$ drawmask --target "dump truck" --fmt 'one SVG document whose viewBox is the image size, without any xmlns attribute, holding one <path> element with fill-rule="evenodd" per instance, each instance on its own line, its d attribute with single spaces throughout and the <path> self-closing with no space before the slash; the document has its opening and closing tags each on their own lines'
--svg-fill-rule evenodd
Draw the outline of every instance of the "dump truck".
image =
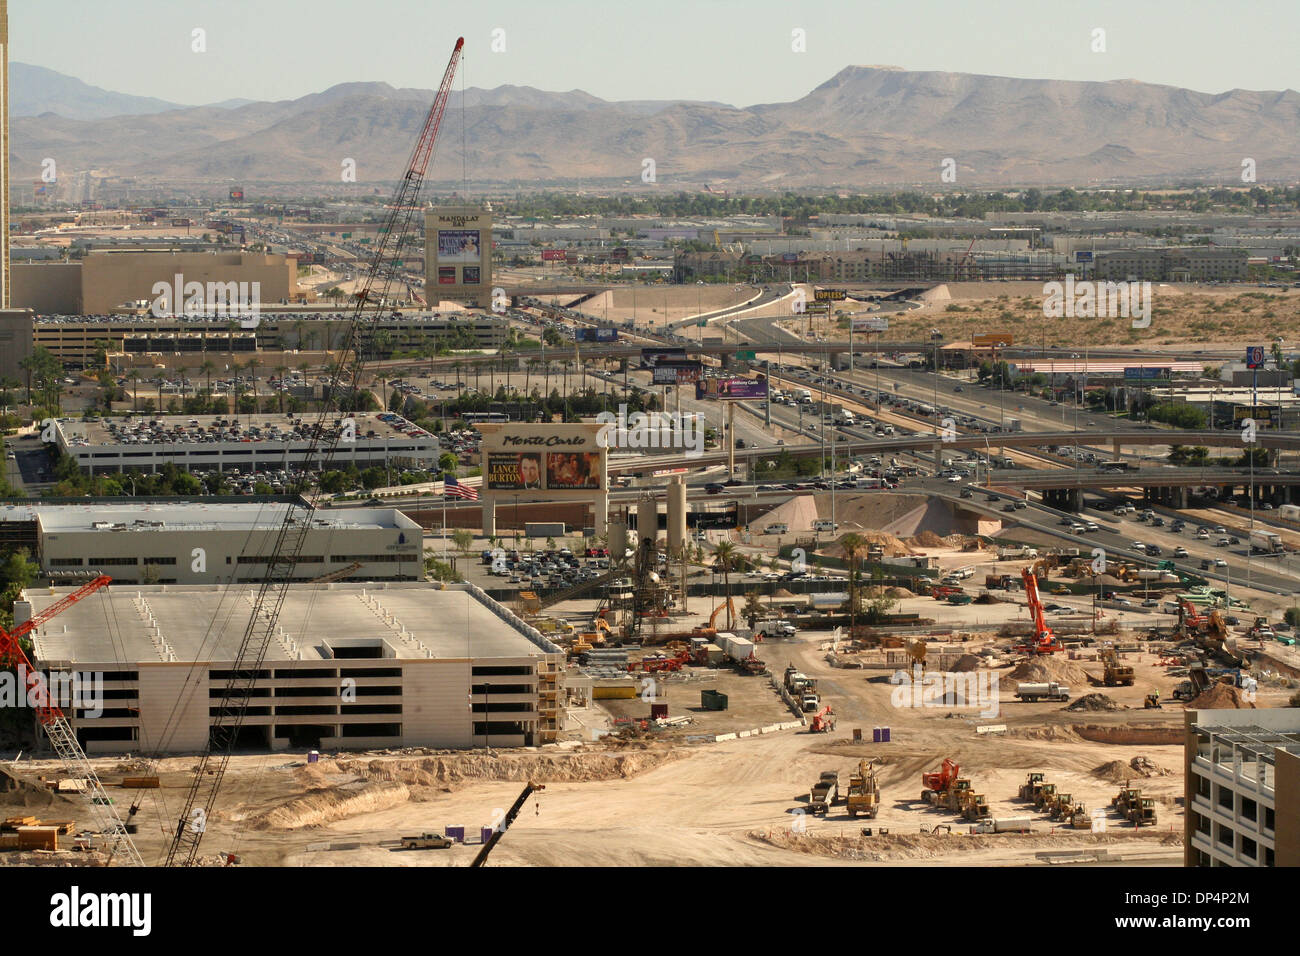
<svg viewBox="0 0 1300 956">
<path fill-rule="evenodd" d="M 1011 590 L 1014 577 L 1010 574 L 991 574 L 986 576 L 985 581 L 985 588 L 989 590 L 999 589 L 1000 590 Z"/>
<path fill-rule="evenodd" d="M 1023 801 L 1033 802 L 1037 794 L 1043 785 L 1045 776 L 1044 772 L 1032 772 L 1028 774 L 1026 783 L 1021 785 L 1018 792 L 1019 799 Z"/>
<path fill-rule="evenodd" d="M 872 763 L 863 759 L 850 777 L 846 798 L 847 809 L 850 817 L 855 817 L 860 813 L 872 819 L 878 815 L 880 801 L 880 791 Z"/>
<path fill-rule="evenodd" d="M 1029 702 L 1033 702 L 1043 699 L 1058 701 L 1069 701 L 1069 687 L 1055 682 L 1030 682 L 1019 684 L 1015 693 L 1016 698 Z"/>
<path fill-rule="evenodd" d="M 400 840 L 402 849 L 412 850 L 435 849 L 444 849 L 449 848 L 453 845 L 453 841 L 443 835 L 430 833 L 425 833 L 420 835 L 408 836 L 402 836 Z"/>
<path fill-rule="evenodd" d="M 838 798 L 838 771 L 824 771 L 810 790 L 810 799 L 809 810 L 813 813 L 827 813 Z"/>
<path fill-rule="evenodd" d="M 1021 546 L 1000 547 L 997 553 L 998 561 L 1030 559 L 1034 559 L 1038 557 L 1038 551 L 1033 548 Z"/>
<path fill-rule="evenodd" d="M 1157 813 L 1154 798 L 1140 797 L 1130 805 L 1127 814 L 1127 819 L 1137 828 L 1144 826 L 1155 826 L 1157 822 Z"/>
</svg>

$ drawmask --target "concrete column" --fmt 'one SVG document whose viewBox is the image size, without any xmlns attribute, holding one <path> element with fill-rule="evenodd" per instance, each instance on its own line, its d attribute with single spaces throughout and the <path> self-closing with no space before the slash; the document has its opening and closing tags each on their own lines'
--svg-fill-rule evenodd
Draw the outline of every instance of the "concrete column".
<svg viewBox="0 0 1300 956">
<path fill-rule="evenodd" d="M 1113 460 L 1119 460 L 1121 457 L 1121 440 L 1117 437 L 1112 439 Z"/>
<path fill-rule="evenodd" d="M 1082 490 L 1075 488 L 1068 491 L 1069 510 L 1076 512 L 1082 511 Z"/>
<path fill-rule="evenodd" d="M 593 529 L 597 536 L 605 534 L 608 528 L 608 511 L 609 495 L 608 491 L 601 491 L 596 493 L 593 508 L 594 512 L 593 519 Z"/>
<path fill-rule="evenodd" d="M 670 478 L 667 497 L 667 542 L 669 554 L 677 554 L 686 539 L 686 487 L 683 475 L 677 475 Z"/>
<path fill-rule="evenodd" d="M 496 536 L 496 523 L 495 519 L 496 501 L 495 495 L 484 495 L 480 494 L 480 501 L 482 524 L 482 532 L 484 536 L 490 538 Z"/>
</svg>

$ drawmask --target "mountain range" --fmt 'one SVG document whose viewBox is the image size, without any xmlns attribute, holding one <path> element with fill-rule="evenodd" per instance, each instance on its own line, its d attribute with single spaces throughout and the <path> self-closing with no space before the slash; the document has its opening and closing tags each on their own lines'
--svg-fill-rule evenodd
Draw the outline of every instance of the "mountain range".
<svg viewBox="0 0 1300 956">
<path fill-rule="evenodd" d="M 1240 185 L 1244 158 L 1254 160 L 1260 183 L 1300 177 L 1300 94 L 1292 90 L 1207 93 L 1134 81 L 1086 82 L 1028 79 L 867 66 L 846 68 L 798 100 L 739 108 L 706 101 L 607 101 L 582 91 L 552 92 L 517 85 L 453 93 L 429 181 L 458 184 L 467 166 L 471 183 L 519 186 L 626 184 L 635 188 L 690 188 L 706 182 L 727 189 L 848 188 L 912 185 L 939 190 L 945 164 L 955 172 L 955 186 L 1145 184 L 1181 179 Z M 15 181 L 38 176 L 42 157 L 56 157 L 61 175 L 80 170 L 159 183 L 340 184 L 344 159 L 355 160 L 358 192 L 394 179 L 404 167 L 435 93 L 372 82 L 342 84 L 296 99 L 272 102 L 234 101 L 195 108 L 104 91 L 52 71 L 12 64 L 11 160 Z M 655 186 L 641 183 L 645 158 L 655 160 Z"/>
</svg>

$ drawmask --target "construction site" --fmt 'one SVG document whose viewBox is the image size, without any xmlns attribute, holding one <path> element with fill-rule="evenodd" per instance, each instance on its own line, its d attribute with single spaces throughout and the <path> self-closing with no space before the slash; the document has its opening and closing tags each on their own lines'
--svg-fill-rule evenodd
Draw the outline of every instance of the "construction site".
<svg viewBox="0 0 1300 956">
<path fill-rule="evenodd" d="M 744 508 L 688 511 L 687 467 L 649 468 L 649 484 L 612 498 L 607 450 L 587 443 L 592 423 L 502 424 L 480 459 L 482 536 L 470 535 L 450 576 L 436 580 L 354 579 L 369 564 L 391 564 L 418 537 L 427 563 L 448 558 L 446 509 L 479 499 L 478 487 L 443 478 L 441 527 L 392 518 L 369 529 L 321 519 L 325 495 L 300 478 L 270 515 L 242 515 L 248 538 L 218 579 L 111 578 L 118 565 L 170 567 L 190 554 L 158 551 L 149 528 L 131 553 L 60 557 L 84 579 L 24 588 L 0 637 L 0 662 L 18 676 L 6 692 L 26 700 L 37 743 L 0 767 L 0 865 L 203 866 L 764 866 L 893 864 L 1177 866 L 1191 859 L 1189 843 L 1216 832 L 1217 865 L 1298 863 L 1295 761 L 1300 656 L 1269 629 L 1266 614 L 1245 627 L 1237 620 L 1264 592 L 1224 589 L 1169 566 L 1116 559 L 1059 543 L 1011 541 L 996 518 L 915 494 L 894 496 L 880 478 L 839 498 L 753 487 Z M 295 461 L 308 476 L 354 455 L 339 415 L 355 408 L 368 371 L 362 357 L 399 275 L 391 265 L 425 221 L 420 193 L 464 46 L 460 39 L 390 202 L 316 421 L 295 425 Z M 1192 773 L 1201 762 L 1221 764 L 1224 745 L 1281 760 L 1275 777 L 1259 771 L 1250 838 L 1229 834 Z M 592 528 L 562 547 L 547 529 L 507 552 L 490 510 L 540 492 L 601 501 Z M 455 213 L 443 244 L 450 263 L 482 248 L 472 215 Z M 1188 728 L 1228 711 L 1203 748 Z M 693 488 L 712 496 L 738 484 L 728 461 L 725 481 Z M 350 553 L 363 531 L 383 554 Z M 457 287 L 477 283 L 473 265 L 456 267 Z M 1256 727 L 1241 713 L 1274 711 Z"/>
</svg>

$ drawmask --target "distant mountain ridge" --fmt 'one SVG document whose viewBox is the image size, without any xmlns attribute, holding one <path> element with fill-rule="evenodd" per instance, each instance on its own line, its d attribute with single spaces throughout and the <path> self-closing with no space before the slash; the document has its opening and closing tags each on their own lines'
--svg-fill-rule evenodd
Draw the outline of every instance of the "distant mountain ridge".
<svg viewBox="0 0 1300 956">
<path fill-rule="evenodd" d="M 1300 94 L 1292 90 L 1207 93 L 1134 81 L 1076 82 L 905 70 L 894 67 L 847 67 L 796 101 L 739 108 L 711 101 L 606 101 L 583 91 L 551 92 L 516 85 L 464 91 L 464 157 L 461 152 L 460 91 L 449 101 L 447 131 L 435 157 L 430 181 L 459 182 L 464 158 L 472 182 L 530 185 L 621 183 L 640 189 L 643 158 L 655 159 L 657 182 L 645 189 L 709 182 L 731 188 L 864 188 L 907 185 L 930 189 L 1027 184 L 1144 183 L 1180 178 L 1239 184 L 1243 158 L 1254 159 L 1261 183 L 1300 178 Z M 338 183 L 342 160 L 355 159 L 359 190 L 399 176 L 434 93 L 376 82 L 347 83 L 292 100 L 187 107 L 102 91 L 85 103 L 61 106 L 69 96 L 89 95 L 70 78 L 46 71 L 26 75 L 22 113 L 15 104 L 11 136 L 12 162 L 39 168 L 40 156 L 61 155 L 60 171 L 82 169 L 161 182 Z M 85 114 L 112 107 L 135 109 L 130 123 Z M 939 178 L 945 158 L 954 161 L 956 183 Z M 38 80 L 49 88 L 33 95 Z M 35 100 L 47 107 L 33 115 Z"/>
</svg>

